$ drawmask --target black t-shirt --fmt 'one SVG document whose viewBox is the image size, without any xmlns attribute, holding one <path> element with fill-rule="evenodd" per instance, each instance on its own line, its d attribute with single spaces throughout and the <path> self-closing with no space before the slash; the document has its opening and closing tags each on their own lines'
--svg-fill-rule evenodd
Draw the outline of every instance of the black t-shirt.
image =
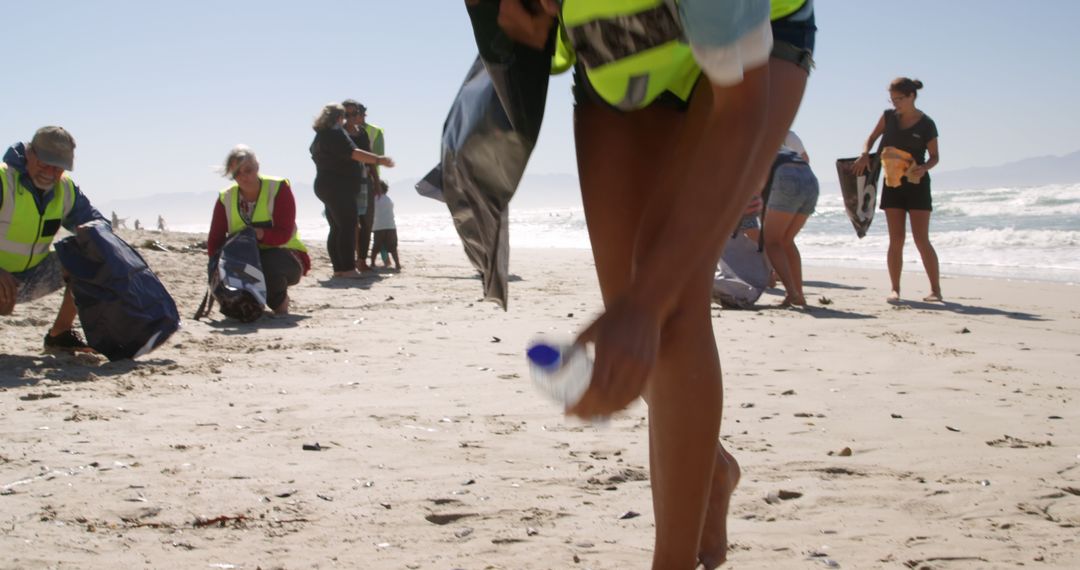
<svg viewBox="0 0 1080 570">
<path fill-rule="evenodd" d="M 371 152 L 371 144 L 367 132 L 362 126 L 356 133 L 349 133 L 349 136 L 356 146 L 361 150 Z M 347 128 L 345 132 L 348 132 Z"/>
<path fill-rule="evenodd" d="M 317 169 L 316 182 L 320 185 L 340 187 L 353 190 L 357 190 L 364 179 L 364 169 L 362 164 L 352 159 L 352 152 L 358 148 L 342 126 L 318 131 L 310 147 L 310 152 Z"/>
<path fill-rule="evenodd" d="M 881 145 L 882 149 L 890 146 L 910 153 L 918 165 L 924 164 L 926 160 L 925 156 L 928 143 L 938 137 L 938 133 L 935 122 L 925 113 L 914 125 L 907 129 L 900 129 L 895 110 L 886 110 L 884 114 L 885 126 Z"/>
</svg>

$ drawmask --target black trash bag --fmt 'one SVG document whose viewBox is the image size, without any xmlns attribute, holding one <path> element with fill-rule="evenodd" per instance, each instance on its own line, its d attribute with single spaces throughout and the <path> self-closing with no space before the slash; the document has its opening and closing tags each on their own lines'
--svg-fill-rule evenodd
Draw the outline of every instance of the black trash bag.
<svg viewBox="0 0 1080 570">
<path fill-rule="evenodd" d="M 836 163 L 837 171 L 845 206 L 845 210 L 859 238 L 864 238 L 872 222 L 877 204 L 877 185 L 881 167 L 880 155 L 874 152 L 870 157 L 868 170 L 861 175 L 856 176 L 850 170 L 857 158 L 851 158 L 837 159 Z"/>
<path fill-rule="evenodd" d="M 60 262 L 69 275 L 69 286 L 73 294 L 84 333 L 88 344 L 111 361 L 138 357 L 151 351 L 166 341 L 180 326 L 180 318 L 174 300 L 140 255 L 128 244 L 116 235 L 106 222 L 98 220 L 78 226 L 74 235 L 59 241 L 54 245 Z"/>
<path fill-rule="evenodd" d="M 726 242 L 713 283 L 713 298 L 720 302 L 723 307 L 733 309 L 751 309 L 768 286 L 772 268 L 760 244 L 748 238 L 740 230 Z"/>
<path fill-rule="evenodd" d="M 545 107 L 554 39 L 553 33 L 545 51 L 538 51 L 510 40 L 497 25 L 498 1 L 484 1 L 468 8 L 480 54 L 469 71 L 444 123 L 440 164 L 416 188 L 423 195 L 441 194 L 448 207 L 468 258 L 481 275 L 485 299 L 494 301 L 506 310 L 508 295 L 508 205 L 518 186 L 538 137 Z"/>
<path fill-rule="evenodd" d="M 441 164 L 434 168 L 422 179 L 415 185 L 415 190 L 422 196 L 434 199 L 441 202 L 445 202 L 442 189 L 442 169 Z"/>
<path fill-rule="evenodd" d="M 253 228 L 247 227 L 228 238 L 216 256 L 210 260 L 208 291 L 194 318 L 199 319 L 210 312 L 214 301 L 218 302 L 219 310 L 224 316 L 236 319 L 246 323 L 255 321 L 263 315 L 266 304 L 267 293 L 265 279 L 262 269 L 256 234 Z"/>
</svg>

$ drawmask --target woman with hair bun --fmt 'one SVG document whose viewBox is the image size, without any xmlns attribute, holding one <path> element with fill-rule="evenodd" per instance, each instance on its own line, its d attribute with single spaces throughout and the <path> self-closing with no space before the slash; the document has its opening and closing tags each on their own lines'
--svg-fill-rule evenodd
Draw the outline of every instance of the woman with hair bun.
<svg viewBox="0 0 1080 570">
<path fill-rule="evenodd" d="M 888 302 L 900 301 L 900 280 L 903 262 L 903 249 L 906 233 L 906 219 L 910 218 L 913 238 L 930 282 L 931 293 L 922 300 L 929 302 L 942 302 L 938 258 L 929 238 L 929 226 L 932 203 L 929 170 L 939 163 L 937 128 L 933 120 L 915 106 L 917 92 L 924 86 L 920 80 L 901 77 L 892 81 L 889 87 L 890 101 L 894 109 L 885 111 L 865 143 L 860 158 L 851 166 L 855 174 L 861 174 L 868 169 L 870 150 L 878 137 L 882 137 L 880 153 L 884 178 L 880 207 L 885 211 L 889 234 L 889 243 L 887 261 L 891 284 Z"/>
</svg>

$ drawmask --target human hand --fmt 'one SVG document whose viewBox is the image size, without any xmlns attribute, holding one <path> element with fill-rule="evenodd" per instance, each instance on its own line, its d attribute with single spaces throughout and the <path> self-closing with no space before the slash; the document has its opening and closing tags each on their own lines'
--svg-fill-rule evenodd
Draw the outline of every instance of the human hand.
<svg viewBox="0 0 1080 570">
<path fill-rule="evenodd" d="M 255 228 L 255 234 L 258 240 L 262 240 L 265 234 L 265 230 L 261 228 Z"/>
<path fill-rule="evenodd" d="M 927 170 L 924 165 L 913 165 L 905 174 L 905 176 L 910 182 L 915 183 L 919 183 L 924 175 L 926 174 Z"/>
<path fill-rule="evenodd" d="M 10 315 L 14 310 L 16 298 L 18 290 L 18 282 L 10 273 L 4 270 L 0 269 L 0 315 Z"/>
<path fill-rule="evenodd" d="M 376 161 L 376 165 L 383 166 L 390 168 L 394 167 L 395 164 L 392 158 L 388 156 L 379 156 Z"/>
<path fill-rule="evenodd" d="M 863 174 L 868 168 L 870 158 L 869 155 L 864 153 L 850 166 L 850 172 L 857 176 Z"/>
<path fill-rule="evenodd" d="M 660 334 L 660 321 L 648 308 L 625 302 L 615 304 L 583 331 L 575 342 L 583 345 L 592 342 L 595 346 L 595 359 L 590 386 L 579 402 L 567 410 L 568 414 L 587 419 L 608 416 L 628 406 L 642 394 L 647 380 L 655 364 L 659 350 Z"/>
<path fill-rule="evenodd" d="M 540 10 L 532 11 L 526 9 L 524 3 L 534 0 L 502 0 L 500 4 L 497 22 L 510 39 L 538 50 L 543 50 L 546 44 L 548 35 L 558 13 L 558 6 L 551 0 L 540 0 L 532 5 L 539 5 Z"/>
</svg>

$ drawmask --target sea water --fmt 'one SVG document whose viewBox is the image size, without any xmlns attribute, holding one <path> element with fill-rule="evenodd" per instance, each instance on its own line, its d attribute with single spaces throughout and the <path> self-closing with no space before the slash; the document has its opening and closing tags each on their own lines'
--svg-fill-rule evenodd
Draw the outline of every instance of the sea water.
<svg viewBox="0 0 1080 570">
<path fill-rule="evenodd" d="M 1080 283 L 1080 184 L 969 190 L 933 190 L 934 210 L 931 220 L 931 240 L 937 251 L 943 274 L 950 274 Z M 884 269 L 888 240 L 884 212 L 878 210 L 868 234 L 859 240 L 847 218 L 838 186 L 833 182 L 824 181 L 816 211 L 797 238 L 804 265 Z M 590 248 L 583 212 L 579 204 L 561 208 L 510 210 L 510 241 L 512 248 Z M 461 246 L 448 213 L 409 214 L 407 203 L 402 199 L 396 219 L 400 242 Z M 324 218 L 308 216 L 297 220 L 303 240 L 322 244 L 329 229 Z M 921 270 L 921 262 L 909 232 L 904 255 L 906 269 Z M 181 231 L 207 231 L 205 226 L 174 228 Z"/>
</svg>

